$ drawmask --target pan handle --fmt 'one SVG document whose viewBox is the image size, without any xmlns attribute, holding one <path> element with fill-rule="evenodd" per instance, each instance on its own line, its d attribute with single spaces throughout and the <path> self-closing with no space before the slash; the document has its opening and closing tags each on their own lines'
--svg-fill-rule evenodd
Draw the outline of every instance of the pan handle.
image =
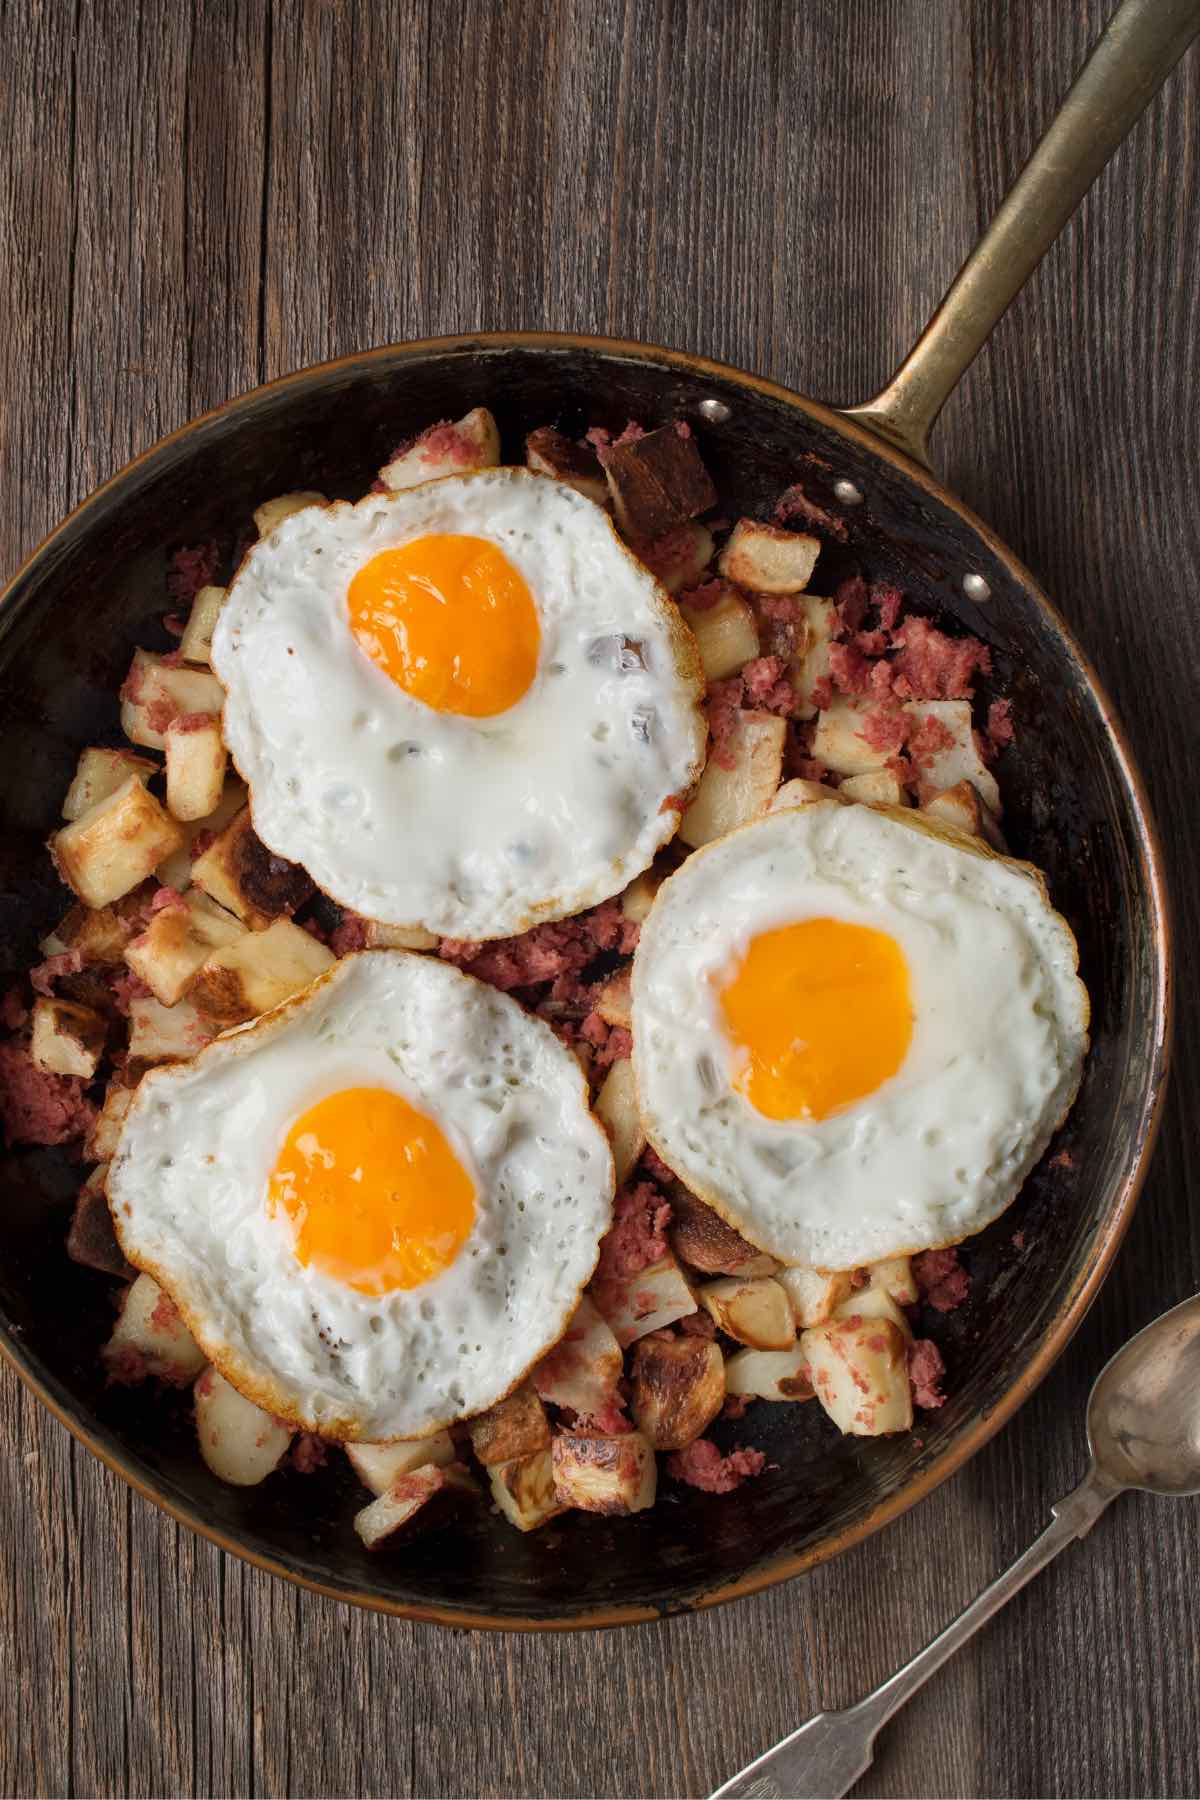
<svg viewBox="0 0 1200 1800">
<path fill-rule="evenodd" d="M 982 238 L 967 259 L 912 350 L 877 397 L 844 413 L 928 468 L 927 437 L 946 400 L 1099 173 L 1200 30 L 1200 0 L 1124 0 L 1073 85 L 1062 106 Z"/>
</svg>

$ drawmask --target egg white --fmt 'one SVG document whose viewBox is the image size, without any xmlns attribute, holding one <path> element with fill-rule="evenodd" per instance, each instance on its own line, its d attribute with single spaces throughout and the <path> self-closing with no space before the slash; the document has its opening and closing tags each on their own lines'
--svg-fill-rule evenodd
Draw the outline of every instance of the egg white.
<svg viewBox="0 0 1200 1800">
<path fill-rule="evenodd" d="M 1009 1204 L 1075 1097 L 1087 1044 L 1088 1004 L 1070 928 L 1052 908 L 1036 870 L 995 855 L 958 833 L 897 812 L 833 802 L 766 816 L 695 853 L 661 889 L 641 934 L 632 974 L 634 1059 L 640 1105 L 650 1142 L 686 1183 L 756 1245 L 785 1262 L 838 1270 L 957 1241 L 985 1226 Z M 732 1085 L 737 1061 L 720 1016 L 720 984 L 753 936 L 796 920 L 826 916 L 886 932 L 900 946 L 908 965 L 915 1023 L 902 1068 L 873 1093 L 818 1122 L 768 1120 Z"/>
<path fill-rule="evenodd" d="M 607 1139 L 590 1112 L 579 1065 L 550 1030 L 504 995 L 439 960 L 394 950 L 347 957 L 296 999 L 207 1047 L 191 1062 L 151 1070 L 136 1091 L 108 1177 L 109 1200 L 124 1253 L 170 1292 L 203 1350 L 240 1392 L 295 1425 L 327 1436 L 380 1440 L 418 1436 L 496 1403 L 560 1336 L 593 1269 L 611 1214 L 613 1167 Z M 351 1086 L 390 1088 L 435 1119 L 477 1186 L 475 1224 L 452 1265 L 427 1283 L 379 1296 L 365 1295 L 295 1259 L 290 1219 L 267 1211 L 267 1185 L 287 1131 L 298 1116 L 326 1095 Z"/>
<path fill-rule="evenodd" d="M 605 900 L 643 870 L 679 825 L 674 796 L 685 798 L 703 765 L 702 680 L 694 641 L 656 580 L 621 543 L 603 509 L 565 485 L 520 469 L 500 468 L 295 514 L 249 552 L 231 587 L 213 638 L 212 666 L 225 687 L 224 732 L 235 764 L 249 783 L 255 832 L 274 853 L 302 864 L 325 891 L 367 918 L 473 939 L 503 937 Z M 537 607 L 541 638 L 537 677 L 516 705 L 489 719 L 440 713 L 404 692 L 361 651 L 349 627 L 346 592 L 356 572 L 379 552 L 431 533 L 468 533 L 496 543 L 523 576 Z"/>
</svg>

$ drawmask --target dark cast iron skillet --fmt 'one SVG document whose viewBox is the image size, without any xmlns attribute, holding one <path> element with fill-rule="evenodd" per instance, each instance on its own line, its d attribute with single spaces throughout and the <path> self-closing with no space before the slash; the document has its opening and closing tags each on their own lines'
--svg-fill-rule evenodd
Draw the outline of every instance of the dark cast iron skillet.
<svg viewBox="0 0 1200 1800">
<path fill-rule="evenodd" d="M 1040 254 L 1197 29 L 1195 0 L 1127 0 L 1024 176 L 908 362 L 879 400 L 850 417 L 727 367 L 641 344 L 531 334 L 428 341 L 377 350 L 284 378 L 191 423 L 125 468 L 52 534 L 9 585 L 0 614 L 0 966 L 19 972 L 65 904 L 43 848 L 82 745 L 118 740 L 116 693 L 135 644 L 161 645 L 165 571 L 171 549 L 214 535 L 229 542 L 264 496 L 299 487 L 355 498 L 405 432 L 484 404 L 497 415 L 510 461 L 532 427 L 690 421 L 727 507 L 756 515 L 795 478 L 846 521 L 847 541 L 824 552 L 822 576 L 850 566 L 901 585 L 916 608 L 946 615 L 993 647 L 998 689 L 1012 696 L 1020 733 L 1000 768 L 1011 845 L 1046 870 L 1054 897 L 1076 932 L 1093 1005 L 1094 1041 L 1082 1090 L 1054 1151 L 1069 1151 L 1069 1166 L 1042 1164 L 1012 1209 L 968 1249 L 974 1296 L 942 1332 L 951 1399 L 912 1436 L 872 1441 L 838 1437 L 813 1407 L 758 1407 L 752 1438 L 780 1468 L 725 1499 L 663 1482 L 655 1509 L 622 1522 L 573 1513 L 526 1537 L 483 1506 L 460 1526 L 369 1558 L 350 1526 L 364 1495 L 341 1456 L 315 1475 L 282 1474 L 248 1491 L 221 1485 L 200 1462 L 185 1405 L 105 1385 L 97 1354 L 111 1318 L 109 1283 L 66 1259 L 63 1241 L 79 1170 L 62 1152 L 23 1151 L 1 1166 L 0 1348 L 28 1385 L 93 1453 L 177 1519 L 252 1562 L 326 1593 L 415 1617 L 459 1625 L 562 1628 L 620 1623 L 717 1602 L 790 1577 L 879 1529 L 957 1469 L 1025 1399 L 1063 1348 L 1095 1295 L 1128 1222 L 1150 1150 L 1163 1089 L 1169 1032 L 1168 923 L 1159 854 L 1142 789 L 1107 699 L 1058 615 L 1018 560 L 924 468 L 924 435 L 946 395 Z"/>
</svg>

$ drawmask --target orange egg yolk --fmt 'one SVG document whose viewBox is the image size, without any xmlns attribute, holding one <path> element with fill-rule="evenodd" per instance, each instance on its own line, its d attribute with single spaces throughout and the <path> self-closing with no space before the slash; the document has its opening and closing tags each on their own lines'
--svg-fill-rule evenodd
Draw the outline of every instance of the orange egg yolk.
<svg viewBox="0 0 1200 1800">
<path fill-rule="evenodd" d="M 435 533 L 377 554 L 354 575 L 348 590 L 350 627 L 360 648 L 406 693 L 439 711 L 481 719 L 505 712 L 522 698 L 535 677 L 541 640 L 537 610 L 526 581 L 497 545 L 480 537 Z"/>
<path fill-rule="evenodd" d="M 907 963 L 896 941 L 882 932 L 828 918 L 814 918 L 756 935 L 720 991 L 725 1026 L 734 1045 L 738 1066 L 733 1084 L 759 1112 L 771 1119 L 818 1121 L 873 1092 L 900 1068 L 912 1039 L 913 1019 Z"/>
<path fill-rule="evenodd" d="M 450 1267 L 472 1228 L 475 1214 L 475 1186 L 436 1123 L 395 1093 L 384 1089 L 355 1087 L 332 1093 L 307 1110 L 290 1128 L 267 1189 L 269 1212 L 282 1208 L 292 1222 L 296 1259 L 364 1294 L 377 1295 L 418 1286 Z"/>
</svg>

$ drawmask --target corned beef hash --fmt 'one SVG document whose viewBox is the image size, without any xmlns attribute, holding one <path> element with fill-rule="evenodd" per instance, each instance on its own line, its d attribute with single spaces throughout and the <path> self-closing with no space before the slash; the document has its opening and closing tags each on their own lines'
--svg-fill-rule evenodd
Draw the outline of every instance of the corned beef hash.
<svg viewBox="0 0 1200 1800">
<path fill-rule="evenodd" d="M 1088 1006 L 1073 939 L 1036 870 L 1006 855 L 996 760 L 1014 733 L 1008 702 L 976 695 L 989 650 L 905 610 L 901 592 L 821 565 L 842 524 L 798 482 L 767 519 L 720 520 L 718 495 L 687 424 L 529 435 L 523 467 L 502 466 L 496 422 L 483 408 L 403 444 L 358 503 L 289 493 L 258 508 L 255 541 L 176 553 L 164 623 L 175 649 L 138 649 L 121 693 L 121 741 L 84 749 L 49 850 L 74 900 L 23 983 L 3 997 L 0 1108 L 10 1143 L 79 1143 L 87 1162 L 67 1251 L 120 1285 L 102 1356 L 112 1381 L 190 1390 L 200 1454 L 217 1477 L 244 1486 L 344 1451 L 372 1498 L 354 1521 L 368 1547 L 487 1497 L 523 1532 L 572 1509 L 618 1515 L 652 1506 L 660 1475 L 719 1495 L 764 1472 L 755 1410 L 816 1401 L 838 1430 L 864 1438 L 903 1430 L 945 1398 L 939 1345 L 913 1328 L 963 1301 L 970 1278 L 956 1247 L 1006 1208 L 1073 1102 L 1087 1045 Z"/>
</svg>

